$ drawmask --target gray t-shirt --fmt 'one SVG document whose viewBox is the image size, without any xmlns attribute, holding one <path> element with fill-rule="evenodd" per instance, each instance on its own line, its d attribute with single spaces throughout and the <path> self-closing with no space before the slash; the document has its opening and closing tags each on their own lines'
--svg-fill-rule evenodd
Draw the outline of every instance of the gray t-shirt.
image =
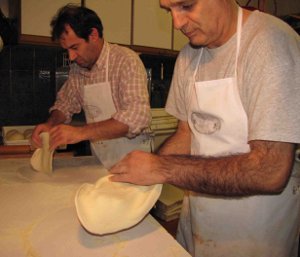
<svg viewBox="0 0 300 257">
<path fill-rule="evenodd" d="M 248 127 L 249 133 L 248 140 L 265 140 L 287 142 L 300 143 L 300 38 L 295 31 L 282 21 L 270 15 L 255 10 L 249 17 L 242 29 L 240 52 L 238 58 L 237 71 L 238 87 L 242 103 L 248 117 Z M 194 83 L 193 76 L 201 49 L 195 49 L 187 44 L 180 53 L 176 62 L 173 78 L 166 107 L 166 111 L 181 120 L 187 121 L 188 108 L 187 97 L 189 84 Z M 228 42 L 220 47 L 212 49 L 205 48 L 196 75 L 196 80 L 200 81 L 220 79 L 234 76 L 234 68 L 236 52 L 236 34 Z"/>
</svg>

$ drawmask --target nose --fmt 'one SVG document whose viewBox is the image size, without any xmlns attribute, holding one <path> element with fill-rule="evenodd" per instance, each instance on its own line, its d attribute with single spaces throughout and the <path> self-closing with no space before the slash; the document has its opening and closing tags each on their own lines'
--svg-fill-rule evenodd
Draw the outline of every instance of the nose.
<svg viewBox="0 0 300 257">
<path fill-rule="evenodd" d="M 173 25 L 175 29 L 180 30 L 182 29 L 185 23 L 185 18 L 183 14 L 177 11 L 172 10 L 174 11 L 170 12 L 172 13 Z"/>
<path fill-rule="evenodd" d="M 68 53 L 69 59 L 70 61 L 74 61 L 76 59 L 77 55 L 75 51 L 71 49 L 68 49 Z"/>
</svg>

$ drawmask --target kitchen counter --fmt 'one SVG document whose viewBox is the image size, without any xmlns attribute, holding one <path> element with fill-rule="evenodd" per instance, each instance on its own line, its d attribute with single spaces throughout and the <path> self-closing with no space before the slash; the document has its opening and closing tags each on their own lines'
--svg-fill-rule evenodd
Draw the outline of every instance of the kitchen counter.
<svg viewBox="0 0 300 257">
<path fill-rule="evenodd" d="M 138 257 L 173 257 L 186 257 L 190 256 L 160 224 L 149 214 L 136 226 L 118 233 L 102 236 L 93 235 L 84 230 L 78 221 L 74 204 L 74 197 L 77 189 L 83 183 L 94 183 L 99 177 L 104 176 L 106 172 L 93 157 L 66 157 L 64 158 L 55 158 L 53 164 L 54 172 L 51 176 L 33 171 L 29 163 L 29 158 L 7 159 L 0 159 L 0 202 L 1 206 L 0 219 L 0 257 L 41 257 L 68 256 L 77 257 L 88 256 L 115 257 L 119 256 Z"/>
</svg>

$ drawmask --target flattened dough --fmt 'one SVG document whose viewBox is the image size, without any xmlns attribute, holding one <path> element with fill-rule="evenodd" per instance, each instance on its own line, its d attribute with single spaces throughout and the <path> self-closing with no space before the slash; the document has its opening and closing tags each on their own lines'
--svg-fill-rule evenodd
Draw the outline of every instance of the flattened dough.
<svg viewBox="0 0 300 257">
<path fill-rule="evenodd" d="M 50 151 L 49 148 L 49 133 L 47 132 L 43 132 L 40 134 L 42 141 L 42 148 L 40 148 L 36 149 L 31 158 L 30 163 L 34 170 L 45 173 L 50 174 L 52 173 L 52 168 L 53 154 L 54 150 Z"/>
<path fill-rule="evenodd" d="M 94 234 L 102 235 L 117 232 L 132 227 L 141 221 L 149 212 L 159 198 L 162 188 L 161 184 L 150 186 L 139 186 L 127 183 L 110 182 L 109 175 L 99 179 L 94 185 L 90 184 L 83 184 L 78 190 L 75 199 L 75 203 L 78 217 L 81 223 L 86 230 Z"/>
</svg>

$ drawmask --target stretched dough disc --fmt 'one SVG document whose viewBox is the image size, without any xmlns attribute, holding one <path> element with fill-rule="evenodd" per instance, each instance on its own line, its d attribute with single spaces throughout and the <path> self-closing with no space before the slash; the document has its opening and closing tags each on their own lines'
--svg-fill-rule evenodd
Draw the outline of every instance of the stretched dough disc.
<svg viewBox="0 0 300 257">
<path fill-rule="evenodd" d="M 45 173 L 49 174 L 52 173 L 52 168 L 53 154 L 54 150 L 50 151 L 49 148 L 49 133 L 47 132 L 43 132 L 40 134 L 42 141 L 42 148 L 40 148 L 36 149 L 31 158 L 30 163 L 34 170 Z"/>
<path fill-rule="evenodd" d="M 162 188 L 161 184 L 150 186 L 139 186 L 127 183 L 110 182 L 109 175 L 98 180 L 94 185 L 90 184 L 83 184 L 76 193 L 75 202 L 78 217 L 82 225 L 91 233 L 102 235 L 117 232 L 132 227 L 141 221 L 149 212 L 159 198 Z"/>
</svg>

